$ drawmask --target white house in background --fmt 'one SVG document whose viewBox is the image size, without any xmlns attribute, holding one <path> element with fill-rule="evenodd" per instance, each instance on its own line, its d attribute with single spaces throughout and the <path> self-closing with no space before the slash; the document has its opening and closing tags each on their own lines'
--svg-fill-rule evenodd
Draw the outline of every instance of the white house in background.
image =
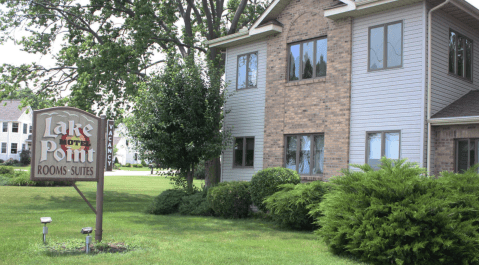
<svg viewBox="0 0 479 265">
<path fill-rule="evenodd" d="M 126 126 L 123 124 L 121 124 L 115 129 L 113 145 L 118 149 L 115 155 L 114 161 L 116 157 L 119 163 L 123 165 L 127 163 L 133 164 L 137 164 L 141 163 L 141 159 L 139 158 L 139 154 L 135 148 L 134 142 L 128 135 Z"/>
<path fill-rule="evenodd" d="M 17 160 L 21 159 L 19 153 L 23 150 L 29 150 L 31 146 L 32 120 L 32 109 L 29 107 L 22 108 L 20 111 L 19 107 L 21 104 L 19 100 L 6 100 L 0 102 L 0 159 L 5 160 L 12 158 Z"/>
</svg>

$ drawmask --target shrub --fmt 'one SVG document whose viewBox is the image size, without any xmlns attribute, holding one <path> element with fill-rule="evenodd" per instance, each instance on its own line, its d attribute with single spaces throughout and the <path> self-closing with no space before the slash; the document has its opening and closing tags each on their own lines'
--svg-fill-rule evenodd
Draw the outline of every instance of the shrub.
<svg viewBox="0 0 479 265">
<path fill-rule="evenodd" d="M 153 200 L 152 204 L 148 207 L 147 212 L 151 214 L 162 215 L 174 213 L 178 211 L 178 208 L 181 201 L 182 197 L 186 196 L 187 193 L 183 190 L 177 189 L 170 189 L 164 191 Z"/>
<path fill-rule="evenodd" d="M 31 160 L 31 151 L 29 150 L 22 150 L 20 153 L 20 163 L 24 165 L 26 165 L 30 164 Z"/>
<path fill-rule="evenodd" d="M 360 166 L 361 172 L 344 171 L 345 175 L 332 180 L 332 190 L 327 193 L 319 207 L 324 215 L 318 221 L 322 228 L 317 230 L 334 253 L 351 254 L 365 261 L 378 264 L 479 264 L 479 237 L 477 221 L 479 217 L 479 177 L 472 168 L 465 174 L 443 174 L 442 178 L 437 179 L 424 176 L 425 170 L 404 161 L 393 161 L 382 158 L 380 169 L 375 171 L 368 165 Z"/>
<path fill-rule="evenodd" d="M 17 186 L 71 186 L 73 182 L 61 181 L 31 181 L 30 179 L 30 175 L 28 172 L 24 171 L 14 171 L 14 172 L 10 174 L 6 174 L 2 175 L 0 180 L 1 184 L 0 185 Z"/>
<path fill-rule="evenodd" d="M 205 165 L 204 161 L 200 161 L 195 169 L 194 174 L 194 178 L 197 179 L 205 179 L 206 173 L 205 169 Z"/>
<path fill-rule="evenodd" d="M 141 160 L 141 163 L 142 167 L 147 167 L 148 166 L 146 162 L 143 160 Z"/>
<path fill-rule="evenodd" d="M 119 162 L 118 157 L 115 157 L 114 162 L 114 164 L 119 164 Z"/>
<path fill-rule="evenodd" d="M 4 163 L 5 161 L 2 159 L 0 159 L 0 164 Z"/>
<path fill-rule="evenodd" d="M 252 198 L 252 202 L 261 210 L 265 213 L 266 209 L 263 203 L 264 199 L 269 196 L 280 190 L 279 185 L 291 183 L 292 184 L 296 184 L 300 183 L 300 178 L 299 174 L 295 171 L 290 169 L 279 167 L 274 168 L 269 168 L 258 171 L 251 179 L 251 185 L 250 190 Z"/>
<path fill-rule="evenodd" d="M 314 219 L 309 213 L 311 207 L 320 203 L 326 191 L 326 189 L 323 182 L 319 181 L 314 182 L 294 185 L 295 184 L 286 184 L 280 185 L 281 190 L 266 198 L 264 204 L 273 220 L 280 225 L 295 229 L 304 229 L 306 230 L 315 228 Z"/>
<path fill-rule="evenodd" d="M 130 163 L 126 163 L 125 166 L 126 167 L 131 167 L 131 164 Z"/>
<path fill-rule="evenodd" d="M 193 215 L 208 216 L 213 214 L 211 207 L 210 207 L 206 198 L 207 194 L 207 190 L 205 190 L 196 192 L 192 194 L 183 197 L 179 206 L 179 210 L 180 214 L 187 215 Z"/>
<path fill-rule="evenodd" d="M 235 181 L 230 182 L 226 182 L 220 183 L 216 186 L 209 189 L 207 195 L 207 200 L 215 214 L 215 215 L 224 217 L 225 218 L 244 218 L 248 216 L 250 211 L 251 199 L 251 195 L 249 190 L 250 182 Z"/>
<path fill-rule="evenodd" d="M 120 169 L 121 165 L 122 164 L 116 163 L 114 165 L 114 169 Z"/>
<path fill-rule="evenodd" d="M 8 159 L 4 162 L 5 167 L 6 166 L 12 166 L 16 164 L 15 160 L 12 158 Z"/>
<path fill-rule="evenodd" d="M 14 173 L 14 168 L 10 166 L 0 166 L 0 175 L 8 174 L 10 175 Z"/>
</svg>

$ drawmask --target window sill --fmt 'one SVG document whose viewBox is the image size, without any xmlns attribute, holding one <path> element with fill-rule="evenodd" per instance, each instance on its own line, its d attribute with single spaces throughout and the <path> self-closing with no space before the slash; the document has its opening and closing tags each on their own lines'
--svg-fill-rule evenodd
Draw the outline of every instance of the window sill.
<svg viewBox="0 0 479 265">
<path fill-rule="evenodd" d="M 450 72 L 448 72 L 448 76 L 450 76 L 457 79 L 468 83 L 473 84 L 473 81 L 463 77 L 457 75 Z"/>
<path fill-rule="evenodd" d="M 287 87 L 293 86 L 297 86 L 301 85 L 317 83 L 325 83 L 326 81 L 326 75 L 325 77 L 321 77 L 309 79 L 296 81 L 287 81 L 286 84 Z"/>
<path fill-rule="evenodd" d="M 401 65 L 402 66 L 391 67 L 387 68 L 373 69 L 374 70 L 368 69 L 367 71 L 368 73 L 372 73 L 385 71 L 392 70 L 403 69 L 405 68 Z"/>
<path fill-rule="evenodd" d="M 233 166 L 232 169 L 254 169 L 254 166 L 244 166 L 246 167 Z"/>
<path fill-rule="evenodd" d="M 237 89 L 239 88 L 236 88 L 236 91 L 240 91 L 247 90 L 256 89 L 259 87 L 255 86 L 257 87 L 253 87 L 241 88 Z"/>
<path fill-rule="evenodd" d="M 301 181 L 308 182 L 312 181 L 323 180 L 323 174 L 318 174 L 320 175 L 300 175 Z"/>
</svg>

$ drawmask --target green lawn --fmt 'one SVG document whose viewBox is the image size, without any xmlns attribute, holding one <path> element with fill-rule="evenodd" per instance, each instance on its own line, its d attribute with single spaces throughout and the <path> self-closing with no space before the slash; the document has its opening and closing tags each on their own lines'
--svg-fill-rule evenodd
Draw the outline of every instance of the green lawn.
<svg viewBox="0 0 479 265">
<path fill-rule="evenodd" d="M 229 220 L 211 217 L 193 217 L 177 215 L 159 216 L 145 214 L 144 209 L 159 192 L 170 187 L 169 180 L 156 176 L 110 176 L 105 178 L 103 242 L 124 242 L 135 249 L 125 253 L 109 253 L 90 255 L 79 253 L 47 252 L 42 243 L 42 225 L 39 218 L 46 215 L 52 218 L 47 239 L 49 243 L 62 243 L 74 240 L 84 242 L 85 236 L 79 233 L 82 227 L 95 226 L 95 215 L 72 187 L 14 187 L 0 186 L 0 215 L 3 219 L 0 223 L 0 264 L 319 264 L 361 264 L 347 258 L 334 256 L 327 251 L 326 245 L 310 232 L 299 232 L 282 230 L 270 223 L 256 219 L 236 220 Z M 88 182 L 77 182 L 78 187 L 94 205 L 96 183 Z"/>
</svg>

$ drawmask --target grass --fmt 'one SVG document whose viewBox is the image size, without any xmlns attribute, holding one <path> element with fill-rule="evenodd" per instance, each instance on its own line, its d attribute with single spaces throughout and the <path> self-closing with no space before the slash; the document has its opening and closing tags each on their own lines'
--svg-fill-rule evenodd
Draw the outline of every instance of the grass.
<svg viewBox="0 0 479 265">
<path fill-rule="evenodd" d="M 144 210 L 156 195 L 172 186 L 166 178 L 155 176 L 107 176 L 105 180 L 103 228 L 103 242 L 122 242 L 134 250 L 122 253 L 106 253 L 87 255 L 78 251 L 63 252 L 55 250 L 55 246 L 66 245 L 73 249 L 81 247 L 86 237 L 79 233 L 82 227 L 95 226 L 95 215 L 72 187 L 22 187 L 0 186 L 0 215 L 3 219 L 0 223 L 1 238 L 0 243 L 0 264 L 319 264 L 351 265 L 361 264 L 351 259 L 331 255 L 324 243 L 311 233 L 282 230 L 270 223 L 257 219 L 229 220 L 211 217 L 194 217 L 177 215 L 159 216 L 145 214 Z M 91 182 L 77 182 L 78 187 L 94 206 L 96 183 Z M 47 248 L 42 244 L 42 225 L 38 219 L 44 216 L 52 217 L 53 222 L 48 225 Z"/>
</svg>

